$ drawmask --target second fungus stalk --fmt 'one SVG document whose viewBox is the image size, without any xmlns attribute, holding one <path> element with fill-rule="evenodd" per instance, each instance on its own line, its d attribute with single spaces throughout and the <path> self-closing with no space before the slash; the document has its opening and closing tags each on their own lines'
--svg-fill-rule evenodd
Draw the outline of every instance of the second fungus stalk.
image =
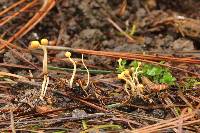
<svg viewBox="0 0 200 133">
<path fill-rule="evenodd" d="M 71 56 L 71 52 L 66 52 L 65 55 L 70 61 L 73 65 L 74 67 L 73 73 L 69 83 L 70 88 L 72 88 L 73 84 L 73 82 L 76 72 L 76 64 L 74 60 L 72 60 Z"/>
<path fill-rule="evenodd" d="M 82 56 L 82 63 L 85 68 L 87 72 L 87 75 L 88 79 L 86 84 L 87 85 L 83 87 L 84 90 L 88 87 L 90 79 L 90 74 L 88 69 L 84 62 L 83 57 L 83 53 Z"/>
<path fill-rule="evenodd" d="M 132 89 L 133 86 L 131 82 L 131 81 L 128 80 L 125 76 L 124 72 L 120 73 L 122 74 L 118 74 L 118 79 L 121 79 L 125 81 L 126 82 L 125 87 L 125 91 L 126 91 L 129 96 L 130 94 L 128 90 L 128 86 L 130 86 Z"/>
</svg>

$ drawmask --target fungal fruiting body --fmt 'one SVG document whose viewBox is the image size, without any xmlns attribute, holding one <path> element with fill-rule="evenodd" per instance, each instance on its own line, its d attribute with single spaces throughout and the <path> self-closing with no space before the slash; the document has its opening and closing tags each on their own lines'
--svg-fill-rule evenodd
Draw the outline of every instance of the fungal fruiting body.
<svg viewBox="0 0 200 133">
<path fill-rule="evenodd" d="M 87 72 L 87 76 L 88 80 L 87 81 L 86 86 L 83 87 L 84 91 L 89 85 L 90 79 L 90 74 L 88 69 L 84 62 L 83 57 L 83 53 L 82 56 L 82 63 L 85 68 Z"/>
<path fill-rule="evenodd" d="M 34 49 L 36 48 L 40 48 L 42 49 L 44 54 L 43 57 L 43 73 L 44 77 L 43 81 L 42 86 L 40 97 L 40 99 L 44 100 L 43 99 L 45 95 L 46 93 L 46 92 L 49 82 L 48 72 L 47 65 L 47 50 L 46 46 L 48 45 L 48 40 L 46 39 L 42 39 L 41 42 L 37 41 L 32 41 L 30 47 L 30 48 Z"/>
<path fill-rule="evenodd" d="M 66 52 L 65 55 L 70 61 L 73 65 L 74 68 L 72 76 L 69 83 L 70 88 L 72 88 L 74 79 L 76 72 L 76 65 L 75 61 L 71 58 L 71 52 Z M 66 81 L 67 83 L 67 80 Z"/>
<path fill-rule="evenodd" d="M 141 71 L 138 71 L 138 70 L 140 66 L 140 65 L 139 63 L 137 68 L 132 68 L 128 70 L 129 69 L 124 70 L 121 74 L 118 74 L 118 79 L 124 80 L 125 82 L 125 90 L 129 96 L 130 94 L 129 90 L 130 90 L 132 95 L 135 96 L 142 96 L 143 90 L 144 92 L 144 87 L 143 85 L 139 83 L 138 77 L 138 73 Z"/>
</svg>

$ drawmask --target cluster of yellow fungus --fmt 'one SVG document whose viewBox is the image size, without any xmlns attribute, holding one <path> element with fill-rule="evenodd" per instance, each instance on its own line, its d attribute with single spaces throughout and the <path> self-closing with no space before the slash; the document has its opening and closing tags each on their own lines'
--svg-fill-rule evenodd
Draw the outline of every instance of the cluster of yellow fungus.
<svg viewBox="0 0 200 133">
<path fill-rule="evenodd" d="M 31 49 L 40 48 L 42 49 L 44 54 L 43 57 L 43 71 L 44 79 L 42 85 L 41 93 L 40 95 L 40 99 L 44 100 L 43 99 L 45 95 L 46 93 L 46 92 L 49 82 L 48 72 L 47 63 L 48 62 L 47 57 L 47 50 L 46 46 L 48 45 L 49 41 L 46 39 L 41 39 L 40 43 L 39 41 L 31 41 L 30 47 Z"/>
<path fill-rule="evenodd" d="M 139 71 L 138 70 L 141 64 L 140 62 L 137 67 L 138 68 L 133 68 L 133 67 L 128 70 L 129 69 L 127 69 L 122 72 L 120 73 L 122 74 L 118 74 L 118 79 L 124 80 L 125 82 L 125 90 L 129 96 L 131 95 L 132 93 L 132 96 L 142 96 L 144 90 L 144 86 L 143 85 L 139 83 L 138 76 Z M 131 90 L 131 93 L 131 94 L 130 94 L 129 90 L 130 92 Z"/>
</svg>

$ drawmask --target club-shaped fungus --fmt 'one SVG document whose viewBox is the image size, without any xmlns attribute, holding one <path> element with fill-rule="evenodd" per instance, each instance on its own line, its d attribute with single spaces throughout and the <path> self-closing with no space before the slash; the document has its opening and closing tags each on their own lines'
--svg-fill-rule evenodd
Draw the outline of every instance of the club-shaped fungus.
<svg viewBox="0 0 200 133">
<path fill-rule="evenodd" d="M 42 38 L 41 43 L 38 41 L 32 41 L 30 47 L 31 48 L 33 49 L 37 48 L 41 48 L 43 51 L 43 73 L 44 77 L 43 81 L 42 86 L 40 97 L 40 99 L 44 100 L 43 99 L 45 95 L 46 93 L 46 92 L 49 82 L 48 72 L 47 65 L 47 50 L 46 46 L 48 45 L 48 41 L 47 39 L 43 39 Z"/>
<path fill-rule="evenodd" d="M 74 68 L 72 76 L 69 83 L 70 88 L 72 88 L 73 82 L 76 72 L 76 65 L 75 61 L 71 58 L 71 52 L 66 52 L 65 55 L 70 61 L 73 65 Z M 66 79 L 66 81 L 67 81 L 67 80 Z"/>
</svg>

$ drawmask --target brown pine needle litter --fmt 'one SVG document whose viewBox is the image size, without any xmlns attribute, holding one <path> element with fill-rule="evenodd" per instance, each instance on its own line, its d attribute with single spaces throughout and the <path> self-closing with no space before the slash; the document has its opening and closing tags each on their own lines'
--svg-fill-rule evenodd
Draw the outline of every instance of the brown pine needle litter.
<svg viewBox="0 0 200 133">
<path fill-rule="evenodd" d="M 0 0 L 0 126 L 0 132 L 53 132 L 57 133 L 72 132 L 79 132 L 83 133 L 96 132 L 133 133 L 176 132 L 180 133 L 185 132 L 195 133 L 199 131 L 200 116 L 199 112 L 200 102 L 199 94 L 200 82 L 200 49 L 199 45 L 200 33 L 200 24 L 198 10 L 200 6 L 200 1 L 192 0 L 187 0 L 183 2 L 177 1 L 169 1 L 147 0 L 140 1 L 122 0 L 118 1 L 114 0 L 6 0 Z"/>
</svg>

